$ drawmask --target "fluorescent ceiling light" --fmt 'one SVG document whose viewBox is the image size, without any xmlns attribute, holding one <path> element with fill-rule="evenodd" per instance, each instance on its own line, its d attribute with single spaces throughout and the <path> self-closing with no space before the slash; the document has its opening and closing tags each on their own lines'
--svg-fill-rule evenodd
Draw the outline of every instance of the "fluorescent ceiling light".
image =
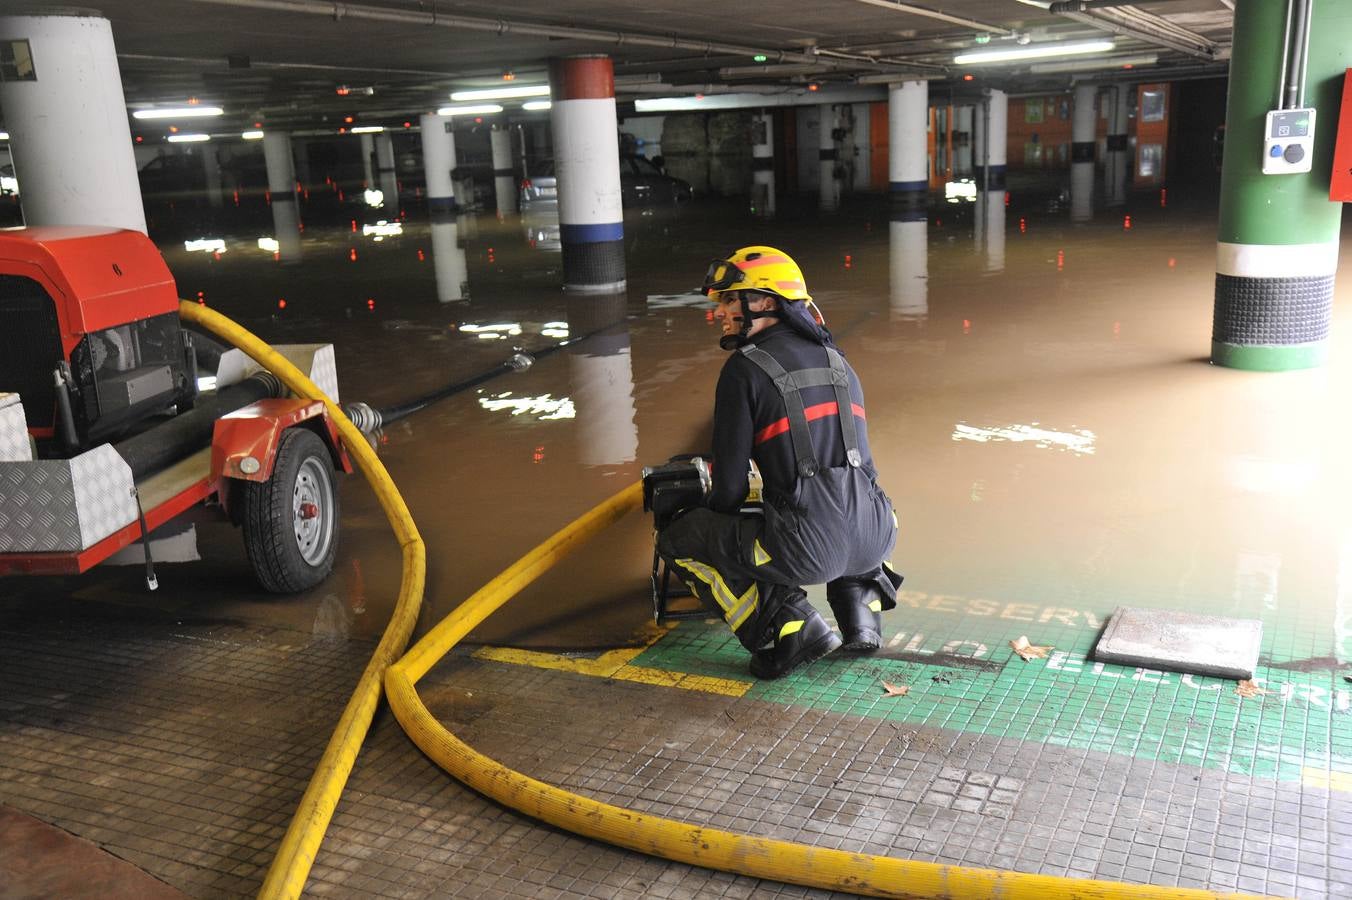
<svg viewBox="0 0 1352 900">
<path fill-rule="evenodd" d="M 707 108 L 703 96 L 697 97 L 689 96 L 687 97 L 676 97 L 645 99 L 634 100 L 636 112 L 644 112 L 678 111 Z"/>
<path fill-rule="evenodd" d="M 137 110 L 133 113 L 133 117 L 139 120 L 175 119 L 182 118 L 193 118 L 219 116 L 223 114 L 223 109 L 219 107 L 199 106 L 192 106 L 180 108 L 168 108 Z"/>
<path fill-rule="evenodd" d="M 264 132 L 255 130 L 253 131 L 246 131 L 241 134 L 242 139 L 248 141 L 261 140 L 264 136 Z"/>
<path fill-rule="evenodd" d="M 0 140 L 8 140 L 9 136 L 8 132 L 0 131 Z"/>
<path fill-rule="evenodd" d="M 542 100 L 538 101 L 529 101 L 522 104 L 522 109 L 526 111 L 537 111 L 550 110 L 552 107 L 552 102 L 548 100 Z"/>
<path fill-rule="evenodd" d="M 1032 59 L 1113 51 L 1115 44 L 1110 41 L 1089 41 L 1068 43 L 1054 42 L 1036 45 L 1006 49 L 977 51 L 959 54 L 954 57 L 954 64 L 970 64 L 1021 61 Z"/>
<path fill-rule="evenodd" d="M 1030 72 L 1039 74 L 1047 73 L 1103 70 L 1133 66 L 1155 65 L 1157 61 L 1157 53 L 1139 55 L 1106 57 L 1101 59 L 1073 60 L 1058 62 L 1036 63 L 1029 67 Z"/>
<path fill-rule="evenodd" d="M 385 130 L 383 126 L 358 126 L 350 129 L 350 133 L 355 134 L 382 133 Z"/>
<path fill-rule="evenodd" d="M 524 85 L 511 87 L 458 91 L 452 92 L 449 97 L 454 101 L 490 100 L 548 96 L 551 88 L 547 85 Z"/>
<path fill-rule="evenodd" d="M 194 134 L 174 134 L 167 137 L 168 142 L 173 143 L 190 143 L 205 142 L 211 139 L 207 134 L 196 133 Z"/>
<path fill-rule="evenodd" d="M 437 110 L 437 114 L 442 116 L 495 114 L 502 112 L 503 107 L 496 104 L 480 104 L 455 107 L 444 107 Z"/>
</svg>

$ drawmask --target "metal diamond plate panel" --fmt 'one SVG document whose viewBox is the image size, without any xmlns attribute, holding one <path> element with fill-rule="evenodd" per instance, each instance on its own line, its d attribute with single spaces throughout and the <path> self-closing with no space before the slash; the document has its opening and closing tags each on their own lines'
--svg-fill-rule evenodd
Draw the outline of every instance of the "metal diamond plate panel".
<svg viewBox="0 0 1352 900">
<path fill-rule="evenodd" d="M 291 345 L 275 345 L 274 349 L 303 372 L 335 403 L 340 401 L 333 344 L 295 344 Z M 258 364 L 238 350 L 232 349 L 222 355 L 217 374 L 217 389 L 239 382 L 261 368 Z"/>
<path fill-rule="evenodd" d="M 333 345 L 329 344 L 315 346 L 311 363 L 309 375 L 312 381 L 335 403 L 339 402 L 339 392 L 335 358 Z"/>
<path fill-rule="evenodd" d="M 46 552 L 81 550 L 79 520 L 75 506 L 69 460 L 39 461 L 0 463 L 0 552 Z"/>
<path fill-rule="evenodd" d="M 75 504 L 79 518 L 82 548 L 88 547 L 138 519 L 137 504 L 132 494 L 133 478 L 130 467 L 112 447 L 104 444 L 70 460 Z"/>
<path fill-rule="evenodd" d="M 103 445 L 71 460 L 37 460 L 21 462 L 0 462 L 0 552 L 32 553 L 41 552 L 71 552 L 83 550 L 137 519 L 137 510 L 131 491 L 133 482 L 130 469 L 110 445 Z"/>
<path fill-rule="evenodd" d="M 25 414 L 18 394 L 0 392 L 0 461 L 18 461 L 31 459 L 31 447 L 28 436 Z"/>
</svg>

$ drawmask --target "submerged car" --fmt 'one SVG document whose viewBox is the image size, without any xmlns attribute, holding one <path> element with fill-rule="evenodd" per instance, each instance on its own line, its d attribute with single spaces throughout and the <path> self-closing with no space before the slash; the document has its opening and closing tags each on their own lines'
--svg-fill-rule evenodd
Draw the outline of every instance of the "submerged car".
<svg viewBox="0 0 1352 900">
<path fill-rule="evenodd" d="M 624 155 L 619 161 L 622 206 L 679 204 L 689 201 L 693 194 L 692 186 L 686 181 L 668 175 L 650 159 L 636 155 Z M 529 166 L 530 174 L 520 183 L 520 199 L 523 208 L 536 204 L 558 202 L 554 160 L 544 160 Z"/>
</svg>

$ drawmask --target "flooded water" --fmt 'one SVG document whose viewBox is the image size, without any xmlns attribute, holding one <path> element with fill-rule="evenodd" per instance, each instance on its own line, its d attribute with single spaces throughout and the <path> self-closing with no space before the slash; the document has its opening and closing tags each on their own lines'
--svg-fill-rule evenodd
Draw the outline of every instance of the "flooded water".
<svg viewBox="0 0 1352 900">
<path fill-rule="evenodd" d="M 870 438 L 883 484 L 897 505 L 903 529 L 894 561 L 913 591 L 1010 604 L 1110 611 L 1117 605 L 1156 606 L 1262 618 L 1269 627 L 1309 637 L 1339 661 L 1352 657 L 1352 486 L 1343 460 L 1350 429 L 1341 404 L 1350 380 L 1349 287 L 1339 286 L 1329 366 L 1308 372 L 1256 375 L 1209 366 L 1215 243 L 1215 198 L 1183 204 L 1151 192 L 1088 218 L 1040 186 L 932 209 L 924 222 L 891 222 L 882 197 L 844 195 L 833 212 L 819 212 L 817 196 L 779 198 L 774 219 L 754 215 L 746 201 L 701 201 L 675 209 L 626 211 L 627 294 L 615 299 L 564 295 L 556 220 L 536 209 L 523 216 L 486 211 L 432 223 L 411 199 L 405 213 L 301 204 L 304 233 L 274 250 L 265 208 L 210 226 L 161 209 L 151 226 L 185 297 L 201 299 L 273 342 L 333 342 L 343 399 L 386 406 L 494 368 L 518 350 L 537 351 L 615 323 L 587 340 L 461 393 L 385 428 L 378 446 L 428 544 L 429 575 L 423 625 L 435 621 L 531 547 L 673 454 L 705 450 L 715 381 L 724 357 L 707 304 L 693 293 L 709 260 L 751 242 L 778 246 L 792 254 L 865 387 Z M 398 589 L 398 550 L 368 489 L 353 475 L 343 487 L 342 541 L 333 578 L 306 596 L 277 599 L 254 588 L 237 532 L 205 511 L 197 512 L 204 561 L 161 570 L 159 594 L 145 595 L 135 569 L 100 569 L 78 579 L 6 579 L 3 590 L 62 604 L 104 603 L 193 617 L 244 619 L 317 634 L 378 635 Z M 647 589 L 652 543 L 649 522 L 635 514 L 554 571 L 475 632 L 471 640 L 543 648 L 582 649 L 626 645 L 651 617 Z M 184 240 L 224 241 L 224 250 L 185 250 Z"/>
</svg>

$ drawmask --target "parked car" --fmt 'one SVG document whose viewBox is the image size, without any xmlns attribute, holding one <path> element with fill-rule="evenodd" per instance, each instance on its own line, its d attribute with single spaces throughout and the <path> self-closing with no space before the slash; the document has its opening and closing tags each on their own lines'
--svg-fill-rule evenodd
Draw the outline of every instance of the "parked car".
<svg viewBox="0 0 1352 900">
<path fill-rule="evenodd" d="M 650 159 L 636 155 L 624 155 L 619 161 L 622 206 L 636 206 L 681 204 L 692 199 L 693 191 L 689 182 L 668 175 Z M 536 162 L 528 166 L 529 175 L 520 182 L 520 198 L 523 209 L 533 204 L 557 202 L 557 185 L 553 159 Z"/>
</svg>

